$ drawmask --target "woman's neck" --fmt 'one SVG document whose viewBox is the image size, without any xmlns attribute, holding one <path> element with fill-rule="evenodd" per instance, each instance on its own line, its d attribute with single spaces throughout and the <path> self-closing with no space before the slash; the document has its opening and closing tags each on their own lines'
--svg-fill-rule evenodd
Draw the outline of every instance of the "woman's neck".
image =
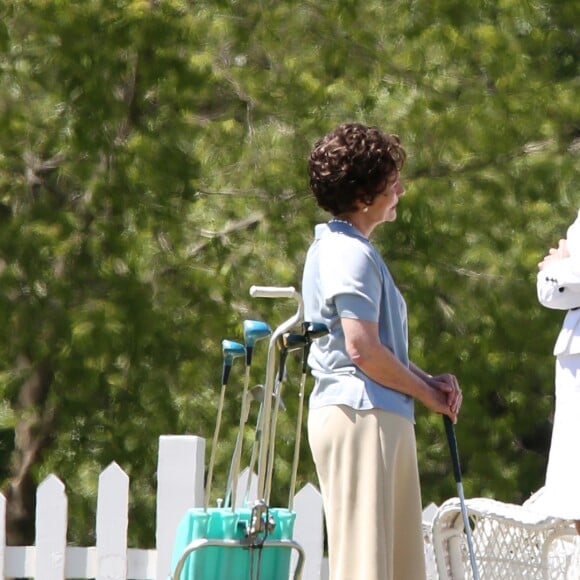
<svg viewBox="0 0 580 580">
<path fill-rule="evenodd" d="M 368 239 L 376 225 L 369 217 L 367 213 L 361 210 L 358 210 L 354 212 L 347 212 L 339 214 L 334 217 L 335 220 L 347 223 L 354 227 Z"/>
</svg>

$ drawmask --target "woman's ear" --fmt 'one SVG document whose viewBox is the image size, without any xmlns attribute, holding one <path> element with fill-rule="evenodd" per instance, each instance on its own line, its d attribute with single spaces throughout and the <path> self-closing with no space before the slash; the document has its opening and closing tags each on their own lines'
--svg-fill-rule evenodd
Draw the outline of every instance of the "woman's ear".
<svg viewBox="0 0 580 580">
<path fill-rule="evenodd" d="M 359 212 L 367 213 L 369 210 L 369 205 L 372 205 L 372 203 L 370 204 L 365 203 L 364 201 L 359 198 L 355 200 L 354 208 L 355 206 L 355 212 Z"/>
</svg>

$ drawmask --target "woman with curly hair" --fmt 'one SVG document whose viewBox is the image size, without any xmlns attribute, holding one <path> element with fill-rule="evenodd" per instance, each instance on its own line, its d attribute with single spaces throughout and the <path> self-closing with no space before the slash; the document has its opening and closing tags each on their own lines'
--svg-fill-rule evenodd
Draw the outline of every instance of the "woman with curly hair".
<svg viewBox="0 0 580 580">
<path fill-rule="evenodd" d="M 400 175 L 407 155 L 398 137 L 358 123 L 343 124 L 319 140 L 311 151 L 308 164 L 310 187 L 319 206 L 331 213 L 330 222 L 316 226 L 315 237 L 306 257 L 302 284 L 306 320 L 325 323 L 331 332 L 313 344 L 308 362 L 316 381 L 309 403 L 308 433 L 323 498 L 327 531 L 331 580 L 422 580 L 426 577 L 421 519 L 422 514 L 414 426 L 414 399 L 455 422 L 463 398 L 456 378 L 450 374 L 431 376 L 409 361 L 406 304 L 383 260 L 368 238 L 377 225 L 397 219 L 397 204 L 405 192 Z"/>
</svg>

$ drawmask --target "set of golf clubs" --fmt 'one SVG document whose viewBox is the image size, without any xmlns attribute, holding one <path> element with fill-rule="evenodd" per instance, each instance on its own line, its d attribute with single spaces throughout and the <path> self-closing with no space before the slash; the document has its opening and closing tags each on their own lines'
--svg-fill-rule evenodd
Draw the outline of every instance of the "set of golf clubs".
<svg viewBox="0 0 580 580">
<path fill-rule="evenodd" d="M 296 313 L 273 331 L 266 322 L 255 320 L 243 320 L 243 343 L 230 340 L 222 340 L 222 351 L 223 359 L 221 387 L 218 402 L 216 422 L 213 436 L 206 483 L 204 508 L 208 509 L 211 498 L 214 468 L 227 387 L 232 367 L 236 359 L 244 359 L 245 364 L 239 424 L 227 480 L 225 498 L 221 507 L 230 508 L 235 511 L 238 506 L 238 490 L 244 438 L 252 402 L 259 402 L 254 438 L 249 461 L 249 474 L 253 473 L 258 462 L 258 477 L 257 496 L 269 505 L 274 467 L 275 440 L 278 414 L 284 407 L 282 392 L 286 376 L 286 364 L 289 353 L 302 351 L 301 379 L 299 387 L 294 452 L 289 489 L 288 509 L 292 510 L 298 472 L 305 388 L 308 374 L 307 360 L 312 342 L 328 334 L 328 329 L 322 324 L 303 321 L 303 305 L 301 295 L 292 287 L 285 288 L 253 286 L 249 294 L 254 297 L 277 298 L 292 298 L 299 304 Z M 250 388 L 253 356 L 256 343 L 269 338 L 265 381 Z M 252 478 L 248 477 L 242 505 L 247 504 Z"/>
</svg>

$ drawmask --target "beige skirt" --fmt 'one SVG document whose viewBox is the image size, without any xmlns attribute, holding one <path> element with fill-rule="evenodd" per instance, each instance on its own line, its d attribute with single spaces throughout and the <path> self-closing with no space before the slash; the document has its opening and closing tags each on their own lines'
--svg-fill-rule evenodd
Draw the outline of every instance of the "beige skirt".
<svg viewBox="0 0 580 580">
<path fill-rule="evenodd" d="M 358 411 L 346 406 L 328 406 L 309 411 L 308 426 L 309 440 L 318 475 L 324 506 L 328 540 L 330 580 L 426 580 L 421 518 L 422 514 L 414 428 L 411 422 L 398 415 L 377 409 Z"/>
</svg>

